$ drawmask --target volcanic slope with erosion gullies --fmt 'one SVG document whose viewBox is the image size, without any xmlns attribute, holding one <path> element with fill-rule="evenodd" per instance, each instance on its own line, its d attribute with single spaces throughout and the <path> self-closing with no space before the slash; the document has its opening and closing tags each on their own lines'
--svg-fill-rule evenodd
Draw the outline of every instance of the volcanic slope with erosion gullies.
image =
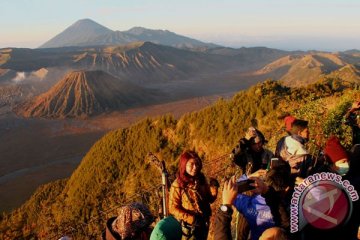
<svg viewBox="0 0 360 240">
<path fill-rule="evenodd" d="M 24 103 L 17 107 L 16 112 L 26 117 L 42 117 L 53 118 L 76 117 L 82 117 L 89 116 L 112 110 L 122 110 L 137 106 L 150 104 L 160 100 L 158 91 L 150 90 L 122 80 L 102 71 L 74 71 L 69 73 L 58 83 L 47 92 L 38 96 L 31 100 Z"/>
<path fill-rule="evenodd" d="M 235 66 L 236 62 L 223 56 L 211 55 L 195 52 L 183 50 L 171 47 L 154 44 L 150 42 L 136 42 L 131 44 L 116 46 L 112 46 L 100 48 L 89 48 L 84 51 L 74 55 L 73 64 L 77 67 L 88 69 L 100 69 L 111 73 L 117 76 L 123 77 L 135 82 L 146 84 L 160 82 L 164 82 L 172 80 L 186 79 L 199 73 L 214 73 L 218 70 Z"/>
<path fill-rule="evenodd" d="M 158 45 L 150 42 L 134 42 L 124 45 L 105 46 L 93 47 L 77 47 L 42 49 L 0 49 L 0 58 L 3 58 L 0 68 L 4 74 L 10 70 L 21 72 L 37 71 L 41 69 L 55 68 L 60 69 L 72 69 L 101 70 L 106 71 L 120 77 L 124 77 L 134 82 L 141 82 L 145 84 L 153 82 L 162 82 L 170 80 L 185 79 L 201 73 L 214 73 L 231 69 L 246 70 L 248 66 L 244 60 L 222 55 L 191 51 L 162 45 Z M 264 65 L 268 61 L 263 61 Z M 249 54 L 248 58 L 253 57 Z"/>
</svg>

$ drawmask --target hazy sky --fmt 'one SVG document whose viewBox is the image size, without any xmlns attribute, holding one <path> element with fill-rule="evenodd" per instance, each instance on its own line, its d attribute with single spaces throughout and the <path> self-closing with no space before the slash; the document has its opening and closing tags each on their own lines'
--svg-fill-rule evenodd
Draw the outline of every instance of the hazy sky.
<svg viewBox="0 0 360 240">
<path fill-rule="evenodd" d="M 140 26 L 152 29 L 164 29 L 200 40 L 235 47 L 248 46 L 264 46 L 290 50 L 309 50 L 313 49 L 335 51 L 355 48 L 360 49 L 360 0 L 180 0 L 38 0 L 0 0 L 0 47 L 37 47 L 65 29 L 79 19 L 89 18 L 113 30 L 123 31 L 135 26 Z"/>
</svg>

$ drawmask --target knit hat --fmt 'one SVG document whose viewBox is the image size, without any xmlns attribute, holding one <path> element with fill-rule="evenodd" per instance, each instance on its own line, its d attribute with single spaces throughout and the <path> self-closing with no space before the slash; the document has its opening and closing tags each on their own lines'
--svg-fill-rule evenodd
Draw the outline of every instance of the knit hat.
<svg viewBox="0 0 360 240">
<path fill-rule="evenodd" d="M 148 208 L 142 203 L 135 202 L 128 205 L 121 207 L 118 212 L 118 216 L 112 224 L 112 230 L 120 235 L 122 240 L 128 237 L 132 237 L 138 234 L 143 231 L 153 222 L 154 218 Z"/>
<path fill-rule="evenodd" d="M 327 141 L 324 150 L 324 154 L 329 157 L 332 162 L 334 163 L 342 159 L 348 159 L 348 155 L 346 151 L 342 145 L 341 144 L 339 140 L 336 136 L 331 136 Z"/>
<path fill-rule="evenodd" d="M 292 125 L 293 123 L 296 119 L 296 118 L 290 115 L 288 116 L 287 116 L 284 118 L 285 126 L 286 131 L 290 131 L 292 129 Z"/>
</svg>

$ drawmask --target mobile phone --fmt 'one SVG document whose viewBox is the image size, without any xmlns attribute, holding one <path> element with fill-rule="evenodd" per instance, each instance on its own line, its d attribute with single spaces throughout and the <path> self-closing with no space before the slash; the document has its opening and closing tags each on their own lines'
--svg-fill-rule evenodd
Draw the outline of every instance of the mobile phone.
<svg viewBox="0 0 360 240">
<path fill-rule="evenodd" d="M 238 193 L 240 193 L 250 190 L 255 189 L 255 187 L 249 184 L 255 183 L 254 182 L 254 180 L 250 179 L 246 179 L 248 180 L 245 180 L 237 182 L 237 187 Z"/>
<path fill-rule="evenodd" d="M 279 164 L 279 158 L 271 158 L 270 167 L 270 168 L 274 168 L 278 166 Z"/>
</svg>

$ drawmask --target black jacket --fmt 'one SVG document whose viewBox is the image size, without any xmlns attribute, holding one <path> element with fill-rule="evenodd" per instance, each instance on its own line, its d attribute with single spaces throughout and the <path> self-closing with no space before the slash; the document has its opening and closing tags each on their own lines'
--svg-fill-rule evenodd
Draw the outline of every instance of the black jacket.
<svg viewBox="0 0 360 240">
<path fill-rule="evenodd" d="M 230 207 L 228 212 L 224 212 L 220 210 L 220 207 L 218 210 L 215 219 L 215 225 L 214 236 L 214 240 L 230 240 L 232 239 L 231 232 L 231 225 L 232 215 L 233 211 L 231 207 Z"/>
</svg>

